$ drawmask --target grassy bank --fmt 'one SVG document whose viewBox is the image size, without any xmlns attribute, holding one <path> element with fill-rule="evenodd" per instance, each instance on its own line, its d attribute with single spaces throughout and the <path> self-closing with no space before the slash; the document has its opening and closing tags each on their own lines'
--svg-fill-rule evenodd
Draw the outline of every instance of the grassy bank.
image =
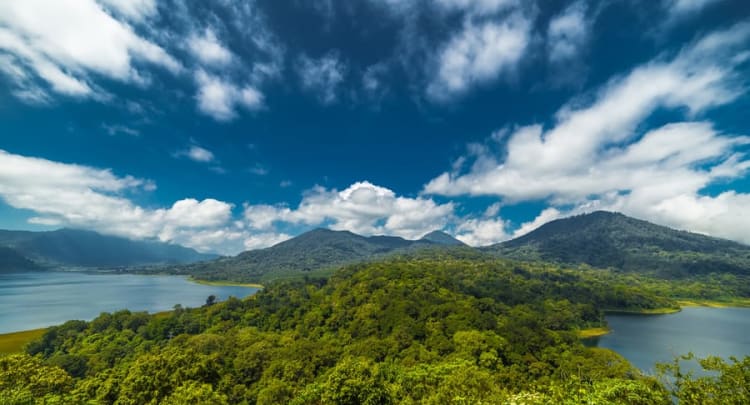
<svg viewBox="0 0 750 405">
<path fill-rule="evenodd" d="M 643 309 L 636 309 L 630 310 L 626 309 L 606 310 L 605 309 L 605 313 L 610 314 L 623 314 L 646 315 L 655 315 L 672 314 L 680 312 L 681 308 L 665 307 L 667 308 Z"/>
<path fill-rule="evenodd" d="M 612 331 L 607 327 L 594 327 L 596 328 L 591 328 L 580 330 L 579 329 L 578 334 L 579 338 L 584 339 L 602 336 L 609 334 Z"/>
<path fill-rule="evenodd" d="M 188 277 L 188 281 L 198 284 L 212 286 L 232 286 L 253 288 L 257 288 L 261 289 L 264 288 L 263 285 L 255 283 L 242 283 L 227 281 L 210 281 L 198 279 L 192 277 Z"/>
<path fill-rule="evenodd" d="M 0 354 L 7 354 L 21 352 L 24 346 L 29 342 L 42 336 L 47 329 L 43 328 L 39 329 L 16 332 L 5 334 L 0 334 Z"/>
<path fill-rule="evenodd" d="M 677 301 L 680 306 L 685 307 L 697 307 L 695 306 L 704 307 L 720 308 L 737 307 L 742 307 L 746 308 L 750 307 L 750 298 L 732 298 L 727 300 L 714 300 L 692 299 L 681 299 Z"/>
</svg>

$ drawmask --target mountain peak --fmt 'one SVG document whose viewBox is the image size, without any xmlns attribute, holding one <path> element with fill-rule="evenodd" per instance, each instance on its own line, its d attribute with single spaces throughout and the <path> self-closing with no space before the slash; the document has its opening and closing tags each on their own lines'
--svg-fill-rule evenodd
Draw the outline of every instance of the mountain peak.
<svg viewBox="0 0 750 405">
<path fill-rule="evenodd" d="M 673 229 L 614 212 L 596 211 L 590 213 L 554 220 L 521 237 L 492 246 L 485 249 L 506 257 L 523 260 L 542 260 L 573 265 L 586 264 L 594 267 L 619 269 L 640 272 L 651 272 L 669 276 L 715 272 L 750 273 L 750 247 L 731 241 Z"/>
<path fill-rule="evenodd" d="M 463 242 L 444 232 L 439 230 L 435 230 L 423 236 L 420 240 L 429 242 L 441 245 L 450 246 L 466 246 Z"/>
</svg>

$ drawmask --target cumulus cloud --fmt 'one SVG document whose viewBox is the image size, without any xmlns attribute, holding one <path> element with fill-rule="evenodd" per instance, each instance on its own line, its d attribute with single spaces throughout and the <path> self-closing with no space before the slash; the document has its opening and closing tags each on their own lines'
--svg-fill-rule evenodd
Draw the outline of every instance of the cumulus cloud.
<svg viewBox="0 0 750 405">
<path fill-rule="evenodd" d="M 38 101 L 49 96 L 46 89 L 36 83 L 36 77 L 42 80 L 53 93 L 73 97 L 104 97 L 94 83 L 98 76 L 125 82 L 143 83 L 144 79 L 138 69 L 134 66 L 134 62 L 144 62 L 159 66 L 177 74 L 182 68 L 181 64 L 158 45 L 137 35 L 128 24 L 117 20 L 100 5 L 93 0 L 47 2 L 39 0 L 0 2 L 0 50 L 11 55 L 13 64 L 33 73 L 34 77 L 28 75 L 8 74 L 8 69 L 2 69 L 18 88 L 15 94 L 25 101 Z M 131 16 L 146 15 L 149 2 L 136 2 L 129 6 L 122 2 L 112 0 L 105 4 Z"/>
<path fill-rule="evenodd" d="M 458 226 L 456 230 L 456 238 L 468 245 L 473 246 L 485 246 L 498 243 L 509 239 L 509 235 L 506 232 L 508 225 L 505 221 L 499 218 L 485 218 L 479 219 L 473 218 L 462 221 Z"/>
<path fill-rule="evenodd" d="M 584 46 L 589 34 L 590 27 L 586 19 L 586 3 L 582 1 L 577 1 L 569 6 L 550 21 L 547 34 L 547 38 L 549 51 L 549 60 L 553 63 L 560 63 L 568 61 L 575 58 Z"/>
<path fill-rule="evenodd" d="M 189 37 L 187 41 L 189 50 L 198 60 L 204 64 L 222 66 L 231 62 L 233 57 L 232 53 L 225 47 L 220 42 L 213 30 L 207 28 L 202 35 L 198 35 L 194 34 Z"/>
<path fill-rule="evenodd" d="M 16 155 L 0 150 L 0 197 L 10 206 L 35 212 L 37 216 L 31 219 L 32 223 L 78 227 L 135 239 L 157 239 L 162 241 L 180 243 L 203 250 L 222 251 L 237 249 L 230 244 L 231 237 L 209 239 L 210 235 L 235 235 L 240 249 L 248 235 L 232 228 L 230 221 L 232 214 L 232 204 L 208 198 L 201 201 L 189 198 L 177 201 L 170 207 L 153 209 L 141 207 L 127 198 L 125 194 L 154 190 L 153 182 L 127 176 L 119 177 L 107 170 Z"/>
<path fill-rule="evenodd" d="M 297 70 L 303 89 L 315 93 L 319 99 L 324 104 L 330 104 L 336 102 L 340 85 L 344 80 L 344 76 L 347 70 L 346 66 L 339 58 L 337 53 L 333 52 L 317 59 L 303 55 L 299 60 Z"/>
<path fill-rule="evenodd" d="M 439 52 L 436 62 L 436 72 L 427 89 L 427 93 L 430 98 L 440 101 L 450 100 L 453 96 L 462 94 L 474 86 L 494 81 L 504 73 L 512 73 L 524 54 L 530 41 L 531 22 L 520 14 L 514 14 L 504 19 L 476 22 L 470 18 L 466 19 L 462 30 L 453 36 Z"/>
<path fill-rule="evenodd" d="M 673 122 L 643 131 L 644 122 L 651 114 L 663 108 L 683 112 L 689 119 L 708 109 L 731 101 L 744 91 L 746 84 L 736 70 L 740 61 L 733 57 L 750 37 L 750 24 L 740 24 L 726 30 L 713 33 L 695 42 L 670 59 L 661 57 L 607 83 L 587 105 L 575 100 L 558 111 L 556 124 L 546 130 L 540 125 L 522 126 L 503 138 L 502 155 L 487 147 L 474 147 L 464 161 L 474 160 L 468 170 L 442 174 L 428 183 L 423 190 L 428 194 L 459 195 L 497 195 L 509 201 L 548 200 L 554 205 L 609 208 L 686 229 L 704 231 L 710 224 L 690 220 L 698 217 L 684 212 L 676 220 L 666 207 L 679 211 L 676 202 L 681 201 L 696 212 L 707 206 L 722 210 L 741 209 L 735 204 L 745 200 L 745 195 L 736 194 L 714 197 L 700 195 L 701 190 L 719 179 L 734 178 L 745 174 L 750 164 L 737 150 L 750 142 L 748 137 L 721 133 L 708 121 Z M 750 221 L 745 220 L 725 229 L 710 227 L 711 234 L 730 237 L 750 225 Z M 736 221 L 743 216 L 727 212 L 726 217 Z M 551 218 L 559 214 L 548 210 L 546 217 Z"/>
<path fill-rule="evenodd" d="M 237 115 L 237 108 L 242 107 L 248 110 L 254 111 L 263 107 L 264 96 L 259 90 L 252 86 L 248 85 L 241 87 L 201 69 L 195 73 L 195 79 L 199 89 L 196 97 L 198 102 L 198 107 L 201 112 L 212 117 L 218 121 L 228 121 L 234 119 Z"/>
<path fill-rule="evenodd" d="M 306 193 L 297 208 L 293 209 L 283 206 L 261 205 L 246 205 L 244 215 L 249 226 L 254 229 L 271 230 L 282 224 L 301 224 L 311 226 L 325 225 L 336 230 L 348 230 L 359 234 L 370 235 L 384 234 L 401 236 L 408 239 L 415 239 L 435 229 L 443 229 L 452 218 L 454 207 L 452 203 L 439 204 L 430 199 L 397 196 L 392 190 L 365 182 L 358 182 L 341 191 L 331 190 L 320 187 L 316 187 Z"/>
</svg>

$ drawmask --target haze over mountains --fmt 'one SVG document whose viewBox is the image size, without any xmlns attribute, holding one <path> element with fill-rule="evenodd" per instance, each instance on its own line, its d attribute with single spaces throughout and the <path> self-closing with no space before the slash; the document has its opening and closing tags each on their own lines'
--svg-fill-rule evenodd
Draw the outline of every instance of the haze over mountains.
<svg viewBox="0 0 750 405">
<path fill-rule="evenodd" d="M 0 271 L 37 269 L 48 267 L 114 267 L 165 264 L 180 264 L 213 259 L 216 255 L 202 254 L 192 249 L 176 245 L 150 241 L 135 241 L 119 237 L 103 235 L 90 231 L 67 229 L 61 229 L 56 231 L 42 232 L 0 230 Z"/>
</svg>

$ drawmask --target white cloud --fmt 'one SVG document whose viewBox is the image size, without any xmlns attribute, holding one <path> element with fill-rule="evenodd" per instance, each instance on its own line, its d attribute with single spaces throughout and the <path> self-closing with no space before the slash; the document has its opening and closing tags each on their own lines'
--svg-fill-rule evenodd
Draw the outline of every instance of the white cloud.
<svg viewBox="0 0 750 405">
<path fill-rule="evenodd" d="M 310 226 L 320 226 L 326 224 L 332 229 L 346 230 L 365 235 L 387 234 L 401 236 L 408 239 L 418 238 L 427 233 L 436 229 L 442 229 L 453 218 L 453 203 L 439 204 L 430 199 L 401 197 L 396 195 L 392 190 L 365 182 L 358 182 L 341 191 L 325 189 L 321 187 L 317 187 L 307 192 L 296 209 L 282 206 L 258 205 L 245 205 L 245 219 L 251 228 L 267 231 L 279 224 L 302 224 Z"/>
<path fill-rule="evenodd" d="M 575 58 L 582 49 L 586 42 L 589 32 L 589 28 L 586 18 L 586 3 L 582 1 L 577 1 L 569 6 L 561 13 L 553 18 L 550 22 L 548 29 L 547 36 L 549 51 L 549 58 L 552 63 L 561 63 Z"/>
<path fill-rule="evenodd" d="M 222 45 L 213 30 L 207 28 L 202 35 L 191 35 L 187 41 L 190 52 L 203 63 L 208 65 L 223 66 L 228 64 L 232 61 L 233 57 L 232 53 Z"/>
<path fill-rule="evenodd" d="M 747 173 L 750 163 L 737 149 L 750 143 L 750 137 L 719 133 L 710 122 L 675 122 L 651 129 L 642 129 L 648 117 L 660 109 L 680 110 L 689 119 L 712 107 L 732 101 L 746 89 L 743 79 L 735 70 L 738 61 L 734 56 L 750 37 L 750 24 L 740 24 L 729 29 L 708 35 L 684 49 L 670 60 L 661 57 L 607 83 L 588 104 L 570 103 L 558 112 L 556 124 L 548 129 L 536 124 L 519 128 L 505 137 L 501 156 L 490 151 L 496 148 L 473 147 L 472 154 L 461 161 L 474 160 L 467 172 L 445 173 L 429 182 L 424 189 L 427 194 L 460 195 L 497 195 L 508 201 L 547 200 L 556 206 L 574 206 L 573 212 L 600 207 L 615 210 L 668 225 L 748 241 L 740 232 L 750 226 L 750 220 L 739 211 L 747 195 L 734 193 L 714 197 L 701 195 L 701 190 L 720 179 L 737 178 Z M 550 210 L 535 221 L 523 225 L 516 236 L 560 214 Z M 709 209 L 725 212 L 714 222 L 727 227 L 713 226 L 697 217 L 715 218 L 704 211 Z M 668 214 L 671 209 L 680 214 Z"/>
<path fill-rule="evenodd" d="M 0 1 L 0 50 L 14 56 L 14 63 L 24 67 L 48 84 L 52 91 L 62 95 L 78 97 L 103 97 L 92 83 L 98 75 L 124 82 L 144 83 L 143 77 L 134 66 L 134 61 L 145 62 L 160 66 L 174 73 L 180 72 L 182 65 L 159 46 L 137 35 L 128 24 L 118 21 L 93 0 L 47 2 L 42 0 Z M 19 80 L 18 75 L 9 75 L 21 91 L 28 90 L 29 80 Z M 39 95 L 38 86 L 29 90 Z"/>
<path fill-rule="evenodd" d="M 33 211 L 39 215 L 31 220 L 39 224 L 73 226 L 136 239 L 149 239 L 154 238 L 167 242 L 183 243 L 200 249 L 226 251 L 218 239 L 216 245 L 198 244 L 198 240 L 206 240 L 207 235 L 219 232 L 230 232 L 231 227 L 229 223 L 232 213 L 232 205 L 215 199 L 196 200 L 190 198 L 177 201 L 170 207 L 153 209 L 141 207 L 125 197 L 124 193 L 153 190 L 153 183 L 128 176 L 124 177 L 115 176 L 111 171 L 72 164 L 59 163 L 43 159 L 20 156 L 0 150 L 0 196 L 9 206 Z M 240 249 L 243 242 L 239 240 Z"/>
<path fill-rule="evenodd" d="M 712 4 L 717 3 L 724 0 L 664 0 L 664 8 L 673 15 L 680 16 L 696 13 L 708 6 Z"/>
<path fill-rule="evenodd" d="M 435 3 L 444 9 L 452 11 L 456 10 L 469 12 L 476 14 L 491 14 L 506 9 L 518 6 L 519 2 L 518 0 L 436 0 Z"/>
<path fill-rule="evenodd" d="M 311 58 L 305 55 L 300 58 L 297 69 L 301 82 L 302 87 L 307 90 L 315 93 L 323 104 L 330 104 L 337 101 L 339 85 L 343 82 L 347 69 L 336 53 L 332 52 L 318 59 Z"/>
<path fill-rule="evenodd" d="M 124 134 L 122 135 L 132 136 L 136 137 L 140 135 L 140 131 L 137 129 L 129 127 L 124 125 L 112 124 L 113 125 L 107 124 L 102 124 L 102 128 L 106 131 L 108 135 L 113 136 Z"/>
<path fill-rule="evenodd" d="M 155 0 L 97 0 L 107 8 L 128 18 L 134 21 L 141 21 L 156 14 L 157 9 Z"/>
<path fill-rule="evenodd" d="M 504 19 L 478 23 L 471 19 L 465 19 L 462 31 L 452 37 L 439 53 L 436 62 L 436 72 L 427 89 L 428 96 L 435 100 L 441 101 L 450 100 L 453 96 L 462 94 L 471 88 L 495 80 L 504 73 L 513 73 L 526 50 L 530 39 L 531 22 L 519 14 L 514 14 Z"/>
<path fill-rule="evenodd" d="M 176 154 L 178 155 L 187 157 L 193 161 L 207 163 L 213 161 L 215 158 L 214 154 L 210 151 L 202 147 L 196 145 L 192 145 L 187 149 Z"/>
<path fill-rule="evenodd" d="M 245 239 L 243 247 L 247 250 L 251 250 L 260 249 L 272 246 L 291 238 L 291 236 L 287 234 L 283 233 L 255 233 Z"/>
<path fill-rule="evenodd" d="M 199 110 L 219 121 L 228 121 L 234 119 L 237 114 L 236 110 L 239 106 L 252 111 L 263 107 L 264 97 L 260 91 L 251 85 L 247 85 L 243 87 L 238 86 L 219 77 L 208 73 L 203 70 L 198 70 L 195 75 L 195 79 L 199 87 L 197 97 Z"/>
<path fill-rule="evenodd" d="M 519 228 L 515 230 L 513 234 L 513 238 L 517 238 L 535 230 L 541 226 L 553 220 L 561 218 L 565 215 L 557 209 L 553 207 L 550 207 L 545 209 L 536 217 L 531 221 L 523 223 Z"/>
<path fill-rule="evenodd" d="M 468 245 L 473 246 L 485 246 L 501 242 L 507 240 L 509 236 L 506 231 L 508 224 L 500 218 L 485 218 L 483 219 L 469 219 L 464 221 L 459 224 L 456 230 L 456 238 Z"/>
<path fill-rule="evenodd" d="M 174 203 L 172 207 L 166 212 L 165 218 L 170 225 L 177 227 L 188 227 L 192 228 L 201 227 L 214 227 L 222 225 L 228 222 L 231 217 L 231 204 L 213 199 L 207 199 L 200 201 L 191 198 L 181 200 Z"/>
</svg>

